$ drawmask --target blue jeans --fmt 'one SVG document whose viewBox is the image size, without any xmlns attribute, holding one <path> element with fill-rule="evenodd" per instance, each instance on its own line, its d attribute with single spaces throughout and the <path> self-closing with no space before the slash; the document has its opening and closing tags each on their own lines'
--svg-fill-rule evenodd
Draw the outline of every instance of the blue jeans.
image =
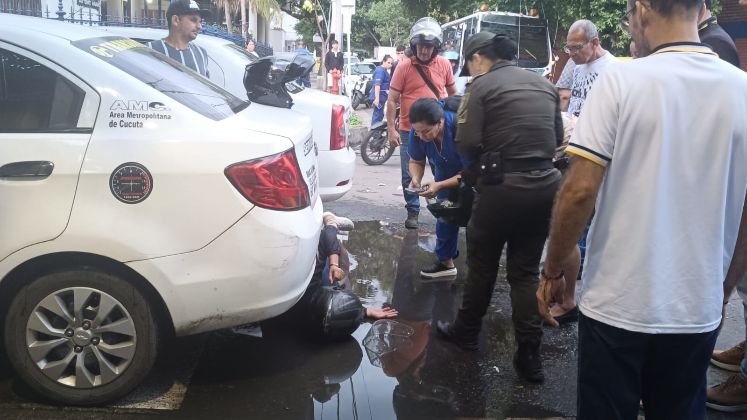
<svg viewBox="0 0 747 420">
<path fill-rule="evenodd" d="M 420 195 L 413 193 L 408 193 L 405 189 L 409 187 L 412 180 L 409 171 L 409 167 L 410 157 L 408 153 L 407 148 L 409 141 L 409 131 L 400 131 L 401 142 L 400 149 L 401 177 L 402 186 L 403 190 L 403 194 L 406 204 L 405 206 L 408 212 L 419 213 L 420 207 Z"/>
<path fill-rule="evenodd" d="M 747 275 L 737 284 L 737 291 L 741 298 L 743 302 L 744 309 L 744 313 L 746 324 L 747 322 Z M 741 372 L 744 379 L 747 379 L 747 355 L 742 359 L 741 368 Z M 747 330 L 745 336 L 747 338 Z"/>
<path fill-rule="evenodd" d="M 385 102 L 381 102 L 379 107 L 374 106 L 373 109 L 371 124 L 372 126 L 377 123 L 381 121 L 383 121 L 385 115 L 384 114 L 384 106 Z"/>
<path fill-rule="evenodd" d="M 436 223 L 436 233 L 437 239 L 435 251 L 437 257 L 439 261 L 443 261 L 458 257 L 458 240 L 459 226 L 448 223 L 438 219 Z"/>
</svg>

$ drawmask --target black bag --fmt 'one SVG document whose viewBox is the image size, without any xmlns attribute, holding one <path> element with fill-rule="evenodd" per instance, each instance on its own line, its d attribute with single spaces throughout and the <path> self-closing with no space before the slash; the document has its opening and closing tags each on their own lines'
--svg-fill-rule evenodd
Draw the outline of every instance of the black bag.
<svg viewBox="0 0 747 420">
<path fill-rule="evenodd" d="M 435 217 L 443 220 L 450 224 L 463 227 L 467 226 L 471 215 L 474 198 L 474 188 L 460 179 L 459 187 L 450 189 L 448 199 L 436 201 L 435 203 L 428 204 L 427 208 Z M 447 200 L 450 203 L 445 205 Z"/>
</svg>

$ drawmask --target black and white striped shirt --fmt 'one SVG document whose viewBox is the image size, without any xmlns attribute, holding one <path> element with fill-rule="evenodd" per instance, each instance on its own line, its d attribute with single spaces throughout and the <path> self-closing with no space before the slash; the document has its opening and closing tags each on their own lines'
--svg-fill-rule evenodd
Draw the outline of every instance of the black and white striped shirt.
<svg viewBox="0 0 747 420">
<path fill-rule="evenodd" d="M 209 77 L 209 73 L 207 68 L 208 62 L 208 55 L 204 48 L 197 46 L 190 42 L 187 49 L 183 50 L 179 50 L 166 43 L 164 40 L 155 40 L 147 43 L 147 46 L 159 52 L 164 54 L 190 68 L 205 77 Z"/>
</svg>

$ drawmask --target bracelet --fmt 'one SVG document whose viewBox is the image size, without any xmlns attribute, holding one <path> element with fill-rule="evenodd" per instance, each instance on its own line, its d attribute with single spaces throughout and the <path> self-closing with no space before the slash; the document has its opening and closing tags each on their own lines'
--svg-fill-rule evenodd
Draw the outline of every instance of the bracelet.
<svg viewBox="0 0 747 420">
<path fill-rule="evenodd" d="M 334 263 L 330 263 L 329 265 L 331 266 L 338 267 L 339 269 L 339 265 Z"/>
<path fill-rule="evenodd" d="M 541 271 L 541 276 L 545 278 L 547 280 L 553 281 L 554 280 L 558 280 L 564 277 L 564 271 L 561 270 L 560 274 L 559 275 L 555 277 L 551 277 L 547 276 L 543 268 Z"/>
</svg>

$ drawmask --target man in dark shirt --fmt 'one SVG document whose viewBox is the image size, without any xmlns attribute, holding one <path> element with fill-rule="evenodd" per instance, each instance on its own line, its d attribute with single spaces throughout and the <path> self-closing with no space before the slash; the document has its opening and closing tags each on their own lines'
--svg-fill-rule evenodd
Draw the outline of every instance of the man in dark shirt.
<svg viewBox="0 0 747 420">
<path fill-rule="evenodd" d="M 194 0 L 175 0 L 170 5 L 166 14 L 169 32 L 168 36 L 161 40 L 150 41 L 146 45 L 151 48 L 170 57 L 195 71 L 205 77 L 209 77 L 208 66 L 208 55 L 204 48 L 196 46 L 192 42 L 197 36 L 201 29 L 201 21 L 210 15 L 209 11 L 200 8 Z"/>
<path fill-rule="evenodd" d="M 720 58 L 739 68 L 740 66 L 740 61 L 734 41 L 718 23 L 716 17 L 711 15 L 712 0 L 705 0 L 699 16 L 699 35 L 701 42 L 710 46 L 714 52 L 718 54 Z"/>
<path fill-rule="evenodd" d="M 338 41 L 334 40 L 331 43 L 331 49 L 327 52 L 325 56 L 325 60 L 324 64 L 327 71 L 327 85 L 331 87 L 335 79 L 332 76 L 331 71 L 336 70 L 342 72 L 344 64 L 344 60 L 342 52 L 339 51 L 339 45 Z M 339 84 L 339 78 L 338 81 Z"/>
</svg>

